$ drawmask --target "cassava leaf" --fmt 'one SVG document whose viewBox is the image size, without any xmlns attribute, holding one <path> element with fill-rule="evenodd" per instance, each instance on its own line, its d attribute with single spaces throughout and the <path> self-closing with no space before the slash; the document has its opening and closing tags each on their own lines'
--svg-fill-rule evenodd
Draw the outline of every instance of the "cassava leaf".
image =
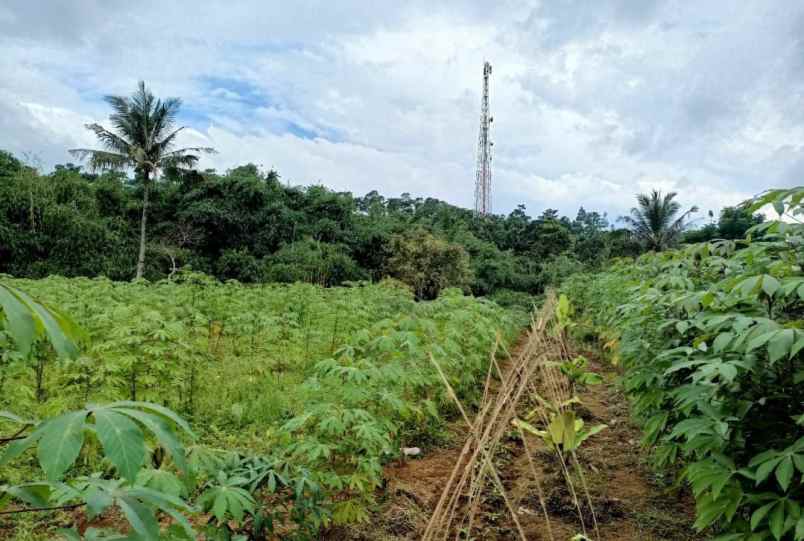
<svg viewBox="0 0 804 541">
<path fill-rule="evenodd" d="M 73 465 L 79 454 L 84 441 L 84 433 L 85 421 L 87 414 L 86 409 L 67 413 L 44 422 L 42 426 L 42 433 L 37 450 L 39 461 L 49 480 L 56 481 Z"/>
<path fill-rule="evenodd" d="M 129 481 L 133 481 L 142 465 L 145 455 L 144 435 L 137 425 L 124 415 L 107 408 L 101 408 L 94 411 L 96 433 L 103 447 L 105 455 L 115 466 L 120 474 Z"/>
</svg>

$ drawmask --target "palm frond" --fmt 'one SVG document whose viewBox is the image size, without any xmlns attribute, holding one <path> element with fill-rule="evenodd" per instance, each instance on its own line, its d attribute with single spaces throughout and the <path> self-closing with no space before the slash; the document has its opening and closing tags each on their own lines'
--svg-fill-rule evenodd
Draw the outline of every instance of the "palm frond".
<svg viewBox="0 0 804 541">
<path fill-rule="evenodd" d="M 182 154 L 195 153 L 214 154 L 218 152 L 214 148 L 210 147 L 186 147 L 172 151 L 165 154 L 164 157 L 170 157 L 180 155 Z"/>
<path fill-rule="evenodd" d="M 120 170 L 135 165 L 130 156 L 116 153 L 91 149 L 72 149 L 68 152 L 80 160 L 88 159 L 88 165 L 91 171 L 116 170 Z"/>
<path fill-rule="evenodd" d="M 161 140 L 154 142 L 155 152 L 161 156 L 163 156 L 168 153 L 168 149 L 173 145 L 177 136 L 186 127 L 179 127 L 172 132 Z"/>
<path fill-rule="evenodd" d="M 123 154 L 130 154 L 132 144 L 120 136 L 106 129 L 99 124 L 94 123 L 92 124 L 87 124 L 85 127 L 94 133 L 100 141 L 108 150 Z"/>
<path fill-rule="evenodd" d="M 187 154 L 189 155 L 184 155 L 165 158 L 162 160 L 161 164 L 164 169 L 168 169 L 187 170 L 193 168 L 197 163 L 200 158 L 196 155 Z"/>
<path fill-rule="evenodd" d="M 151 140 L 154 145 L 162 136 L 162 134 L 170 130 L 173 126 L 175 122 L 175 118 L 181 105 L 181 100 L 178 98 L 169 98 L 162 102 L 158 102 L 153 114 L 151 132 Z"/>
</svg>

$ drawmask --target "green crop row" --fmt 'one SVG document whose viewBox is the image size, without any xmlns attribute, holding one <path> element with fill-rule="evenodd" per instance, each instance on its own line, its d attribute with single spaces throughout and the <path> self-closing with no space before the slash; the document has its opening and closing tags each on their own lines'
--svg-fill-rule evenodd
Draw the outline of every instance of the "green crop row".
<svg viewBox="0 0 804 541">
<path fill-rule="evenodd" d="M 770 203 L 787 219 L 753 227 L 745 241 L 715 241 L 617 263 L 604 273 L 571 277 L 563 289 L 582 313 L 578 333 L 597 338 L 623 368 L 623 383 L 632 401 L 633 410 L 645 430 L 643 444 L 653 448 L 656 466 L 677 473 L 691 488 L 697 503 L 697 528 L 719 535 L 718 540 L 804 540 L 804 484 L 804 272 L 804 227 L 798 223 L 804 189 L 772 191 L 754 203 L 755 207 Z"/>
</svg>

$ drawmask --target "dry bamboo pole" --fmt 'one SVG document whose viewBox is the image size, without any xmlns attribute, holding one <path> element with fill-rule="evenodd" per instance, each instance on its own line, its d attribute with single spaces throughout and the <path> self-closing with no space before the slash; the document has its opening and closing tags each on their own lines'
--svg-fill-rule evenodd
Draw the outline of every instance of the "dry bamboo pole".
<svg viewBox="0 0 804 541">
<path fill-rule="evenodd" d="M 470 433 L 424 533 L 423 540 L 447 539 L 459 510 L 462 494 L 467 493 L 469 511 L 459 525 L 468 524 L 467 535 L 471 533 L 480 500 L 488 478 L 500 492 L 516 526 L 520 537 L 525 538 L 513 504 L 507 494 L 493 462 L 494 453 L 514 417 L 523 394 L 527 390 L 541 401 L 535 412 L 546 425 L 550 423 L 549 407 L 560 413 L 570 407 L 572 394 L 570 382 L 551 359 L 568 360 L 572 354 L 563 332 L 555 324 L 556 296 L 549 293 L 540 311 L 532 316 L 530 328 L 525 342 L 514 360 L 498 335 L 488 370 L 479 413 L 472 422 L 439 365 L 432 359 L 451 397 L 456 403 Z M 571 477 L 566 459 L 560 449 L 555 448 L 563 473 L 578 513 L 585 535 L 586 531 L 578 495 Z M 531 471 L 537 484 L 542 510 L 546 518 L 549 538 L 553 538 L 543 492 L 533 459 L 523 435 L 520 431 Z M 592 515 L 598 540 L 599 532 L 587 484 L 576 455 L 572 454 Z M 496 350 L 500 346 L 508 356 L 512 364 L 504 374 L 496 360 Z M 494 397 L 491 392 L 491 380 L 492 368 L 496 369 L 502 384 Z M 534 376 L 538 371 L 546 392 L 546 399 L 541 398 L 535 387 Z M 459 528 L 455 539 L 462 533 Z"/>
</svg>

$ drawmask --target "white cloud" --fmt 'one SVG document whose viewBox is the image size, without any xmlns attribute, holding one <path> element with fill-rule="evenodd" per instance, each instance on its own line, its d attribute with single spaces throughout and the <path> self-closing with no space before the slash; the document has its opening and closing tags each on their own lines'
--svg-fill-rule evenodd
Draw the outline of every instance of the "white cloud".
<svg viewBox="0 0 804 541">
<path fill-rule="evenodd" d="M 502 212 L 524 202 L 533 214 L 550 206 L 572 216 L 579 206 L 622 215 L 633 203 L 633 193 L 655 188 L 678 191 L 681 203 L 716 210 L 774 185 L 789 185 L 804 178 L 804 6 L 782 0 L 741 4 L 618 0 L 561 3 L 506 0 L 490 11 L 471 1 L 389 3 L 379 7 L 366 2 L 324 2 L 205 4 L 187 2 L 112 4 L 81 0 L 43 12 L 29 2 L 10 0 L 0 12 L 0 148 L 37 153 L 47 165 L 69 160 L 66 148 L 93 144 L 82 124 L 108 115 L 102 95 L 130 93 L 138 79 L 145 79 L 158 95 L 180 95 L 185 101 L 186 140 L 213 144 L 220 152 L 203 163 L 222 169 L 250 161 L 275 168 L 292 183 L 318 182 L 359 193 L 377 189 L 391 196 L 406 191 L 471 207 L 482 62 L 493 62 L 492 107 L 495 120 L 494 204 Z"/>
</svg>

